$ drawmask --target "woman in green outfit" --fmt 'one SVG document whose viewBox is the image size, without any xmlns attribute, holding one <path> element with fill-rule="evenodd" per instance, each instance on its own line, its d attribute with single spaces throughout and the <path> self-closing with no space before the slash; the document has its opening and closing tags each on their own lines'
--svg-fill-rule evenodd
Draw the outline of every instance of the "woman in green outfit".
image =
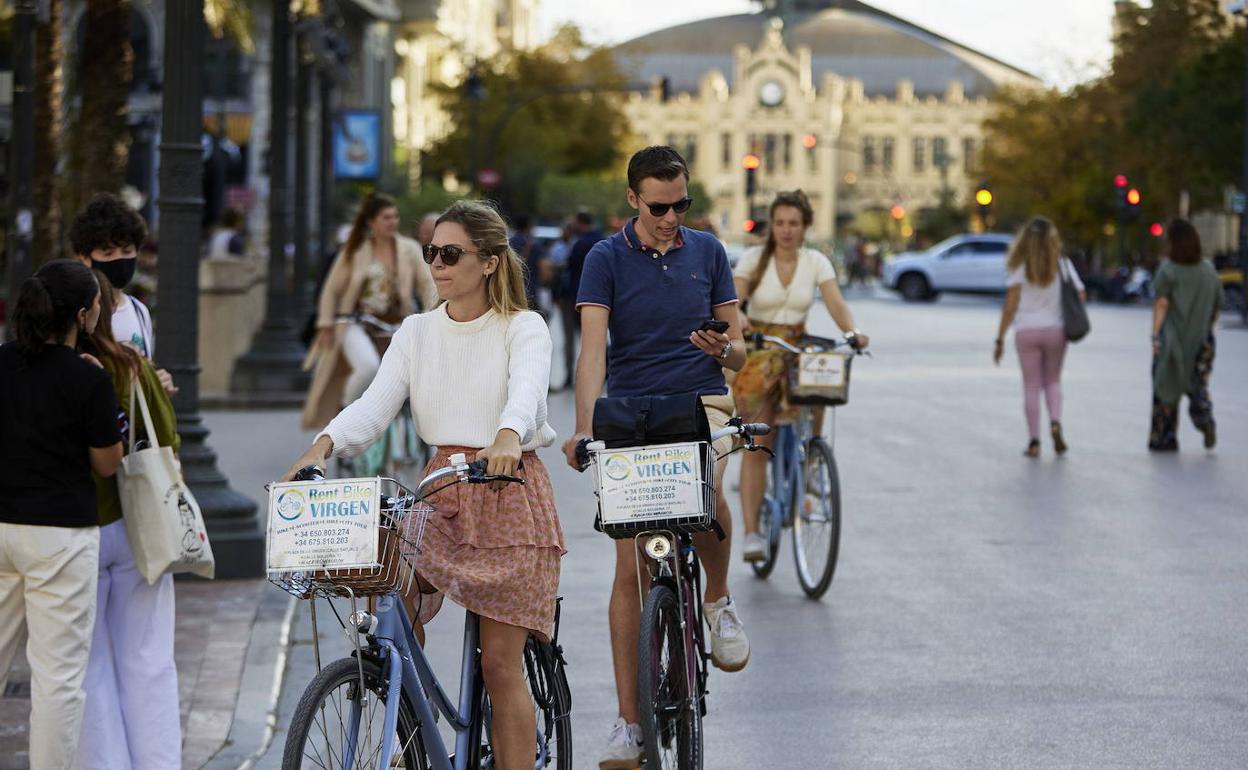
<svg viewBox="0 0 1248 770">
<path fill-rule="evenodd" d="M 1221 283 L 1212 264 L 1202 258 L 1200 239 L 1194 227 L 1182 219 L 1171 222 L 1167 232 L 1169 258 L 1160 267 L 1154 279 L 1155 298 L 1152 328 L 1153 367 L 1153 405 L 1149 449 L 1155 451 L 1177 451 L 1178 402 L 1185 393 L 1189 400 L 1189 414 L 1196 427 L 1203 434 L 1205 448 L 1212 449 L 1216 443 L 1216 429 L 1208 387 L 1215 351 L 1214 326 L 1224 299 Z"/>
<path fill-rule="evenodd" d="M 99 568 L 95 622 L 84 685 L 86 693 L 83 726 L 73 770 L 96 768 L 175 768 L 181 766 L 181 737 L 177 677 L 174 659 L 174 586 L 172 576 L 166 573 L 150 585 L 138 571 L 129 543 L 116 478 L 95 477 L 100 533 Z M 108 278 L 98 270 L 94 271 L 101 287 L 101 317 L 90 339 L 90 349 L 111 376 L 119 405 L 140 438 L 179 450 L 173 407 L 151 362 L 133 349 L 116 341 L 111 330 L 115 296 Z M 131 414 L 131 392 L 137 382 L 151 415 L 155 436 L 146 436 L 141 410 L 135 408 Z M 129 448 L 128 428 L 123 443 Z"/>
</svg>

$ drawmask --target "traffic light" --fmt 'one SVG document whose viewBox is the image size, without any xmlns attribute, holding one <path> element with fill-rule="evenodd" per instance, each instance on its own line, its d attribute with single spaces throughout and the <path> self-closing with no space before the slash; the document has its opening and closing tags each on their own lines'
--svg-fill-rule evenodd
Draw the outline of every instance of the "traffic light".
<svg viewBox="0 0 1248 770">
<path fill-rule="evenodd" d="M 1117 209 L 1120 213 L 1125 211 L 1127 206 L 1128 179 L 1125 175 L 1119 174 L 1115 176 L 1113 181 L 1115 189 L 1115 204 Z"/>
<path fill-rule="evenodd" d="M 760 158 L 752 152 L 744 156 L 742 163 L 746 173 L 746 194 L 747 198 L 751 197 L 756 194 L 757 188 L 756 173 L 761 164 Z"/>
<path fill-rule="evenodd" d="M 899 221 L 905 218 L 906 212 L 905 207 L 899 204 L 896 204 L 890 208 L 890 216 L 895 220 Z"/>
<path fill-rule="evenodd" d="M 1160 238 L 1164 233 L 1164 228 L 1162 224 L 1158 222 L 1153 222 L 1149 229 L 1150 234 L 1154 237 Z"/>
<path fill-rule="evenodd" d="M 756 220 L 750 218 L 745 220 L 744 225 L 744 230 L 746 233 L 753 234 L 758 230 L 759 224 Z"/>
<path fill-rule="evenodd" d="M 1128 221 L 1134 221 L 1139 216 L 1142 201 L 1142 197 L 1138 189 L 1132 188 L 1127 191 L 1125 198 L 1127 206 L 1126 210 L 1126 214 Z"/>
<path fill-rule="evenodd" d="M 975 202 L 981 207 L 985 208 L 991 205 L 994 199 L 991 191 L 986 185 L 982 185 L 975 191 Z"/>
</svg>

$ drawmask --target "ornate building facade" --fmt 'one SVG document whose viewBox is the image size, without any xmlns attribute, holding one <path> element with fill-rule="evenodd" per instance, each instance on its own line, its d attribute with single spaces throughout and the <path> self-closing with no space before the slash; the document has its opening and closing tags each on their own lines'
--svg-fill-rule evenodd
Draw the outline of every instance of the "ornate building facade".
<svg viewBox="0 0 1248 770">
<path fill-rule="evenodd" d="M 808 193 L 816 210 L 813 238 L 830 239 L 841 225 L 863 213 L 902 206 L 908 213 L 937 206 L 943 195 L 959 206 L 978 181 L 974 169 L 993 92 L 1004 86 L 1036 87 L 1040 83 L 1031 75 L 855 0 L 798 0 L 776 10 L 704 20 L 648 34 L 615 48 L 620 65 L 647 81 L 667 82 L 669 86 L 631 97 L 626 108 L 635 136 L 643 143 L 668 143 L 683 150 L 712 201 L 712 219 L 723 233 L 739 233 L 744 222 L 764 209 L 775 191 L 800 188 Z M 743 158 L 750 153 L 759 159 L 754 197 L 747 198 Z"/>
</svg>

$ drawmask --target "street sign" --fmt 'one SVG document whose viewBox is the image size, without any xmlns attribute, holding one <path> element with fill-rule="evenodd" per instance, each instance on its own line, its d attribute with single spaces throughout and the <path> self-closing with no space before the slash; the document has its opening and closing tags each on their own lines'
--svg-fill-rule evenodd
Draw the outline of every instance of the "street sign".
<svg viewBox="0 0 1248 770">
<path fill-rule="evenodd" d="M 1236 192 L 1232 194 L 1231 203 L 1231 207 L 1233 212 L 1237 214 L 1243 214 L 1248 206 L 1248 195 L 1242 192 Z"/>
<path fill-rule="evenodd" d="M 497 170 L 490 168 L 486 168 L 479 171 L 477 177 L 477 181 L 480 186 L 484 188 L 492 188 L 497 186 L 501 181 L 501 175 Z"/>
</svg>

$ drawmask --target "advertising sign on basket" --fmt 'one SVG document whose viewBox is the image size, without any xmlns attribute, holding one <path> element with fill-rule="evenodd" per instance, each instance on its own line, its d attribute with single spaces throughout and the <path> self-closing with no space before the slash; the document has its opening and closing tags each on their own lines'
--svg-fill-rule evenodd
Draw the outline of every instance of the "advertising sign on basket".
<svg viewBox="0 0 1248 770">
<path fill-rule="evenodd" d="M 800 355 L 799 368 L 799 385 L 803 387 L 837 387 L 845 385 L 847 355 L 839 353 L 804 353 Z"/>
<path fill-rule="evenodd" d="M 267 537 L 267 565 L 269 573 L 294 570 L 372 567 L 378 565 L 379 485 L 378 479 L 349 479 L 282 483 L 271 485 Z"/>
<path fill-rule="evenodd" d="M 648 447 L 608 450 L 599 455 L 599 498 L 602 523 L 609 524 L 640 522 L 698 515 L 703 512 L 703 470 L 699 442 Z"/>
</svg>

